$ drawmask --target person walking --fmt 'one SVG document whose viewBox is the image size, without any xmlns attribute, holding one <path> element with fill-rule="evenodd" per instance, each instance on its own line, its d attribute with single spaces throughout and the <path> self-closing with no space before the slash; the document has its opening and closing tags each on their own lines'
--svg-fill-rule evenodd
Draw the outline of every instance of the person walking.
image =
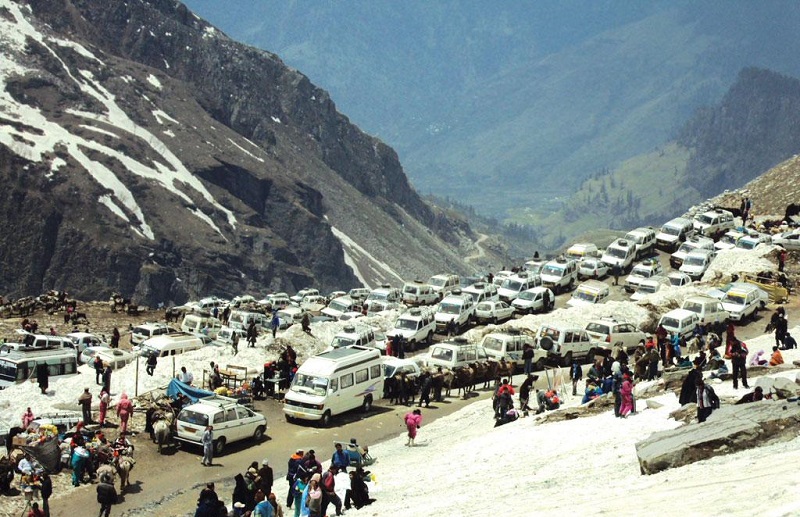
<svg viewBox="0 0 800 517">
<path fill-rule="evenodd" d="M 532 362 L 534 355 L 534 350 L 531 345 L 526 343 L 523 347 L 522 358 L 524 362 L 524 375 L 526 376 L 532 374 Z"/>
<path fill-rule="evenodd" d="M 232 338 L 232 342 L 233 354 L 234 356 L 238 354 L 239 338 L 239 334 L 238 332 L 234 330 L 233 333 Z"/>
<path fill-rule="evenodd" d="M 280 323 L 280 319 L 279 319 L 277 311 L 274 310 L 272 314 L 271 327 L 273 339 L 276 337 L 276 333 L 279 327 Z"/>
<path fill-rule="evenodd" d="M 82 413 L 82 417 L 84 425 L 92 423 L 91 407 L 92 397 L 88 387 L 85 388 L 83 393 L 79 396 L 78 403 L 81 407 Z"/>
<path fill-rule="evenodd" d="M 743 388 L 749 389 L 747 381 L 746 359 L 748 351 L 745 344 L 737 339 L 731 343 L 731 359 L 733 372 L 733 385 L 734 389 L 738 389 L 738 381 L 741 376 Z"/>
<path fill-rule="evenodd" d="M 697 385 L 697 417 L 699 423 L 705 422 L 714 410 L 720 406 L 718 397 L 711 386 L 706 385 L 702 376 L 699 376 L 696 381 Z"/>
<path fill-rule="evenodd" d="M 146 368 L 146 372 L 149 376 L 153 376 L 155 368 L 156 368 L 158 360 L 158 354 L 155 352 L 151 352 L 147 359 Z"/>
<path fill-rule="evenodd" d="M 327 509 L 329 504 L 334 504 L 336 515 L 338 516 L 342 515 L 342 502 L 335 490 L 335 477 L 339 470 L 338 465 L 331 464 L 326 472 L 322 475 L 321 480 L 322 495 L 321 514 L 323 516 L 327 515 Z"/>
<path fill-rule="evenodd" d="M 118 348 L 120 339 L 121 337 L 120 333 L 117 327 L 114 327 L 113 332 L 112 330 L 112 335 L 110 344 L 111 348 Z"/>
<path fill-rule="evenodd" d="M 111 506 L 117 502 L 117 493 L 115 488 L 111 481 L 111 478 L 106 474 L 101 477 L 101 480 L 96 489 L 97 495 L 97 500 L 100 505 L 100 510 L 99 517 L 109 517 L 111 508 Z"/>
<path fill-rule="evenodd" d="M 430 403 L 430 396 L 432 388 L 432 377 L 430 372 L 426 371 L 420 376 L 420 396 L 419 400 L 418 407 L 422 407 L 423 401 L 425 404 L 425 408 L 429 407 Z"/>
<path fill-rule="evenodd" d="M 309 517 L 320 517 L 324 514 L 321 513 L 322 507 L 322 495 L 323 493 L 319 485 L 320 474 L 318 473 L 312 476 L 308 486 L 307 487 L 307 494 L 305 504 L 307 507 Z"/>
<path fill-rule="evenodd" d="M 99 398 L 99 423 L 101 428 L 105 427 L 105 423 L 110 397 L 107 391 L 101 391 Z"/>
<path fill-rule="evenodd" d="M 274 481 L 274 476 L 273 469 L 269 465 L 268 459 L 262 459 L 261 466 L 258 471 L 258 476 L 259 486 L 263 493 L 268 496 L 272 492 L 272 488 Z"/>
<path fill-rule="evenodd" d="M 422 414 L 420 409 L 414 409 L 413 411 L 405 415 L 404 419 L 407 429 L 408 440 L 406 446 L 414 447 L 414 441 L 421 426 L 422 418 Z"/>
<path fill-rule="evenodd" d="M 40 475 L 41 483 L 40 495 L 42 499 L 42 509 L 45 517 L 50 517 L 49 499 L 52 495 L 53 490 L 52 481 L 49 475 L 45 471 Z"/>
<path fill-rule="evenodd" d="M 286 503 L 287 508 L 291 509 L 292 505 L 295 501 L 295 494 L 294 490 L 296 482 L 299 478 L 300 470 L 300 465 L 303 463 L 304 449 L 297 449 L 295 453 L 289 458 L 287 465 L 287 471 L 286 480 L 288 481 L 289 487 Z M 304 491 L 307 484 L 308 478 L 306 478 L 303 488 Z"/>
<path fill-rule="evenodd" d="M 788 255 L 786 249 L 781 247 L 781 250 L 779 251 L 778 258 L 778 271 L 780 272 L 784 272 L 785 264 Z"/>
<path fill-rule="evenodd" d="M 254 321 L 251 321 L 247 328 L 247 335 L 246 333 L 248 343 L 248 347 L 255 347 L 256 340 L 258 333 Z"/>
<path fill-rule="evenodd" d="M 619 265 L 620 264 L 613 264 L 611 268 L 611 273 L 614 279 L 614 284 L 612 285 L 618 286 L 619 284 L 619 277 L 621 274 L 621 269 Z"/>
<path fill-rule="evenodd" d="M 573 364 L 570 370 L 570 378 L 572 381 L 572 392 L 573 396 L 577 396 L 577 387 L 580 380 L 582 380 L 582 368 L 578 361 L 574 360 Z"/>
<path fill-rule="evenodd" d="M 213 433 L 213 425 L 208 425 L 205 430 L 202 436 L 201 441 L 202 442 L 204 455 L 201 461 L 204 466 L 212 466 L 213 456 L 213 447 L 214 449 L 213 440 L 214 442 Z"/>
<path fill-rule="evenodd" d="M 120 420 L 120 428 L 121 434 L 126 434 L 127 430 L 128 420 L 130 415 L 133 411 L 133 406 L 132 402 L 128 399 L 128 395 L 126 393 L 122 393 L 121 400 L 117 403 L 116 412 L 117 415 Z"/>
</svg>

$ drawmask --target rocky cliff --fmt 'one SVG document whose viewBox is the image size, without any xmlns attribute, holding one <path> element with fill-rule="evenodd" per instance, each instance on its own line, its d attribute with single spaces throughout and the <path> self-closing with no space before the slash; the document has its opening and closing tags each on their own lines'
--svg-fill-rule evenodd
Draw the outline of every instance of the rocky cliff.
<svg viewBox="0 0 800 517">
<path fill-rule="evenodd" d="M 465 268 L 458 249 L 473 238 L 468 227 L 459 226 L 425 204 L 409 184 L 394 150 L 350 124 L 326 93 L 274 55 L 238 44 L 173 0 L 0 0 L 0 175 L 6 188 L 0 191 L 0 219 L 5 230 L 0 237 L 0 292 L 14 296 L 64 288 L 79 297 L 98 298 L 116 289 L 145 303 L 177 302 L 206 293 L 225 295 L 296 289 L 309 285 L 328 290 Z"/>
</svg>

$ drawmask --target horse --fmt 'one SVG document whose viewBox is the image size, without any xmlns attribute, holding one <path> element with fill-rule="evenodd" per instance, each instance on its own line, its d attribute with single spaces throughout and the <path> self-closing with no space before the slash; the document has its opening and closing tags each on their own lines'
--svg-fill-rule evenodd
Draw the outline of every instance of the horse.
<svg viewBox="0 0 800 517">
<path fill-rule="evenodd" d="M 135 464 L 135 460 L 129 456 L 121 454 L 115 458 L 115 468 L 120 477 L 120 491 L 122 494 L 129 484 L 129 474 Z"/>
<path fill-rule="evenodd" d="M 161 454 L 163 445 L 171 445 L 171 432 L 170 425 L 165 418 L 157 419 L 153 424 L 153 430 L 157 445 L 159 454 Z"/>
</svg>

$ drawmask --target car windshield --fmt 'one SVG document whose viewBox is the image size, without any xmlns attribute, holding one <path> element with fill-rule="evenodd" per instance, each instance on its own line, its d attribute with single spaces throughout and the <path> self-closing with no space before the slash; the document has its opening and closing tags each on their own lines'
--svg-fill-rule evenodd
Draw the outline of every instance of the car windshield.
<svg viewBox="0 0 800 517">
<path fill-rule="evenodd" d="M 476 310 L 481 311 L 489 311 L 493 310 L 494 306 L 490 303 L 481 303 L 476 306 Z"/>
<path fill-rule="evenodd" d="M 758 243 L 759 242 L 748 240 L 746 240 L 742 239 L 737 242 L 736 247 L 741 249 L 750 250 L 754 249 Z"/>
<path fill-rule="evenodd" d="M 689 301 L 685 302 L 682 308 L 698 314 L 701 314 L 703 306 L 703 305 L 704 304 L 695 302 L 694 302 Z"/>
<path fill-rule="evenodd" d="M 431 277 L 428 282 L 431 285 L 435 287 L 442 287 L 446 284 L 446 279 L 444 278 Z"/>
<path fill-rule="evenodd" d="M 746 300 L 746 296 L 742 293 L 728 292 L 723 299 L 723 302 L 736 305 L 745 305 Z"/>
<path fill-rule="evenodd" d="M 631 273 L 634 276 L 639 276 L 645 278 L 649 278 L 653 273 L 653 269 L 648 266 L 637 265 L 633 269 Z"/>
<path fill-rule="evenodd" d="M 386 300 L 388 296 L 388 292 L 384 291 L 380 291 L 376 292 L 374 291 L 369 294 L 367 300 L 380 300 L 378 301 Z"/>
<path fill-rule="evenodd" d="M 469 296 L 473 301 L 477 301 L 480 295 L 481 294 L 469 291 L 464 290 L 466 291 L 462 291 L 462 294 L 465 295 Z M 481 307 L 477 307 L 478 310 L 481 310 Z"/>
<path fill-rule="evenodd" d="M 518 291 L 522 288 L 522 284 L 520 281 L 513 279 L 505 279 L 500 287 L 513 291 Z"/>
<path fill-rule="evenodd" d="M 701 214 L 696 217 L 697 221 L 703 224 L 712 224 L 713 220 L 712 217 L 709 216 L 705 214 Z"/>
<path fill-rule="evenodd" d="M 437 347 L 431 353 L 431 358 L 446 361 L 451 361 L 453 358 L 453 350 L 445 348 L 441 348 Z"/>
<path fill-rule="evenodd" d="M 580 300 L 588 301 L 593 303 L 597 301 L 598 295 L 597 293 L 585 290 L 579 289 L 573 294 L 573 298 Z"/>
<path fill-rule="evenodd" d="M 181 411 L 178 416 L 178 421 L 200 426 L 207 426 L 209 423 L 207 414 L 202 413 L 186 408 Z"/>
<path fill-rule="evenodd" d="M 738 240 L 741 236 L 726 234 L 720 240 L 720 242 L 726 243 L 728 244 L 735 245 Z"/>
<path fill-rule="evenodd" d="M 581 268 L 584 269 L 592 270 L 596 269 L 598 265 L 596 260 L 584 260 L 581 265 Z"/>
<path fill-rule="evenodd" d="M 680 233 L 680 229 L 681 228 L 668 225 L 664 225 L 661 229 L 661 232 L 669 235 L 678 236 Z"/>
<path fill-rule="evenodd" d="M 354 338 L 348 337 L 339 336 L 335 336 L 331 342 L 331 346 L 335 348 L 342 348 L 352 346 L 356 344 L 356 340 Z"/>
<path fill-rule="evenodd" d="M 561 277 L 564 273 L 564 268 L 556 265 L 548 264 L 542 268 L 541 273 L 543 276 L 546 275 Z"/>
<path fill-rule="evenodd" d="M 519 299 L 523 300 L 532 301 L 536 298 L 536 293 L 529 291 L 524 291 L 519 295 Z"/>
<path fill-rule="evenodd" d="M 705 264 L 705 260 L 706 260 L 705 256 L 695 256 L 689 255 L 685 260 L 685 264 L 689 265 L 702 266 Z"/>
<path fill-rule="evenodd" d="M 611 257 L 623 259 L 625 258 L 627 254 L 627 250 L 620 248 L 609 248 L 608 247 L 607 252 Z"/>
<path fill-rule="evenodd" d="M 399 318 L 396 323 L 395 326 L 396 329 L 405 330 L 417 330 L 417 321 L 409 319 Z"/>
<path fill-rule="evenodd" d="M 439 307 L 438 312 L 446 314 L 460 314 L 461 305 L 453 303 L 440 303 Z"/>
<path fill-rule="evenodd" d="M 683 253 L 685 254 L 690 252 L 696 248 L 697 247 L 689 243 L 685 243 L 680 246 L 678 253 Z"/>
<path fill-rule="evenodd" d="M 633 233 L 630 233 L 626 234 L 625 239 L 626 240 L 637 243 L 637 244 L 641 244 L 643 240 L 643 236 Z"/>
<path fill-rule="evenodd" d="M 502 340 L 492 336 L 485 336 L 483 343 L 483 348 L 490 350 L 501 351 L 503 346 L 503 342 Z"/>
<path fill-rule="evenodd" d="M 680 322 L 676 318 L 670 317 L 666 317 L 666 316 L 661 319 L 661 325 L 666 328 L 676 329 L 679 328 Z"/>
<path fill-rule="evenodd" d="M 403 287 L 403 291 L 404 293 L 413 294 L 417 294 L 418 290 L 418 286 L 409 285 L 407 285 Z"/>
<path fill-rule="evenodd" d="M 328 388 L 328 380 L 327 378 L 297 373 L 292 382 L 291 390 L 297 392 L 307 393 L 319 395 L 325 395 Z"/>
</svg>

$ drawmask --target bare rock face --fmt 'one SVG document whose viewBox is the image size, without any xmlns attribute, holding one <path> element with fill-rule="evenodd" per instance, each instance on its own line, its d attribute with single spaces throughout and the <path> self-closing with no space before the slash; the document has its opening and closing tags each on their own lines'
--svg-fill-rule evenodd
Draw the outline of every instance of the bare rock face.
<svg viewBox="0 0 800 517">
<path fill-rule="evenodd" d="M 793 439 L 797 434 L 797 427 L 800 422 L 800 406 L 796 403 L 765 402 L 739 405 L 725 406 L 713 412 L 706 422 L 684 426 L 676 429 L 655 433 L 635 446 L 642 474 L 650 474 L 724 454 L 728 454 L 778 441 Z"/>
</svg>

